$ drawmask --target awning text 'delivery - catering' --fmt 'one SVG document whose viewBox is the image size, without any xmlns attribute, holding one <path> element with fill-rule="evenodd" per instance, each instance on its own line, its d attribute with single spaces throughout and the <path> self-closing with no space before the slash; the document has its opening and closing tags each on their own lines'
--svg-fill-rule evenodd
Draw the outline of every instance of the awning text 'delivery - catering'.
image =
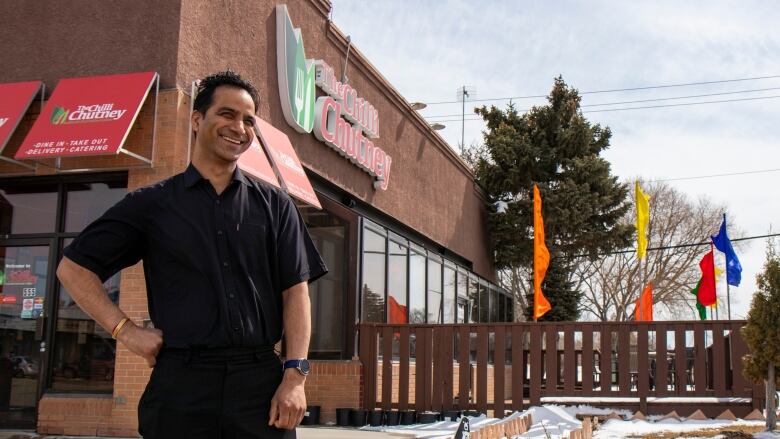
<svg viewBox="0 0 780 439">
<path fill-rule="evenodd" d="M 15 155 L 15 159 L 28 159 L 116 154 L 120 152 L 130 130 L 157 76 L 154 72 L 136 73 L 63 79 L 58 84 L 34 125 Z"/>
</svg>

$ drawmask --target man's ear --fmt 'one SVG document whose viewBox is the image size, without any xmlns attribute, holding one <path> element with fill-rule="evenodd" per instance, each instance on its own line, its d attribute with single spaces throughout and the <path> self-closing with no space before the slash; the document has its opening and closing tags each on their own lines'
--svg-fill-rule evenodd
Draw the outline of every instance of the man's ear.
<svg viewBox="0 0 780 439">
<path fill-rule="evenodd" d="M 203 118 L 203 116 L 198 110 L 192 112 L 191 117 L 191 124 L 193 132 L 197 133 L 199 130 L 199 126 Z"/>
</svg>

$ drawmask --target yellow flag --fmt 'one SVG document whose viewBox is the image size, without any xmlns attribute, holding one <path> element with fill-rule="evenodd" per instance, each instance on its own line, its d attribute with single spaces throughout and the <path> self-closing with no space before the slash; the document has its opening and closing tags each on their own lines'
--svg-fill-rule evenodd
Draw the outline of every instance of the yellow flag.
<svg viewBox="0 0 780 439">
<path fill-rule="evenodd" d="M 644 258 L 646 254 L 647 242 L 647 228 L 649 221 L 649 201 L 650 197 L 642 191 L 638 181 L 635 181 L 635 188 L 636 210 L 637 248 L 637 255 L 638 259 Z"/>
<path fill-rule="evenodd" d="M 542 211 L 542 202 L 538 187 L 534 184 L 533 193 L 534 198 L 533 207 L 534 237 L 534 243 L 533 247 L 534 253 L 533 257 L 534 265 L 534 293 L 533 316 L 535 321 L 551 309 L 551 305 L 543 294 L 541 289 L 541 285 L 545 276 L 550 260 L 549 252 L 545 244 L 545 238 Z"/>
</svg>

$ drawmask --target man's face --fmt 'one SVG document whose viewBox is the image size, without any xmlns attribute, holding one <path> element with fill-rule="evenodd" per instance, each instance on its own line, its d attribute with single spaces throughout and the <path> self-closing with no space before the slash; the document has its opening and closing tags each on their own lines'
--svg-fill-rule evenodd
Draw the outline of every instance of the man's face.
<svg viewBox="0 0 780 439">
<path fill-rule="evenodd" d="M 255 107 L 251 97 L 247 91 L 237 87 L 223 85 L 216 88 L 213 95 L 212 104 L 204 115 L 196 110 L 192 115 L 192 122 L 193 130 L 197 133 L 196 140 L 196 147 L 202 148 L 205 153 L 205 157 L 220 163 L 235 163 L 241 154 L 248 149 L 255 136 L 253 128 L 254 124 Z"/>
</svg>

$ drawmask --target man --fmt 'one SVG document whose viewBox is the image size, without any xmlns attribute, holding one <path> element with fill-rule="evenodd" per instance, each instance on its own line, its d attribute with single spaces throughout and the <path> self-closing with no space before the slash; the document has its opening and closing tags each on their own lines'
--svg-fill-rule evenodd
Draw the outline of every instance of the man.
<svg viewBox="0 0 780 439">
<path fill-rule="evenodd" d="M 256 89 L 234 72 L 221 72 L 202 79 L 191 117 L 195 140 L 191 163 L 185 172 L 128 195 L 82 232 L 68 248 L 56 274 L 80 307 L 131 351 L 144 358 L 153 371 L 139 405 L 139 432 L 147 439 L 292 438 L 306 408 L 304 381 L 308 370 L 307 353 L 310 334 L 310 307 L 307 284 L 324 275 L 327 271 L 291 198 L 274 187 L 248 180 L 237 167 L 237 159 L 252 144 L 258 97 Z M 138 327 L 108 298 L 101 284 L 108 276 L 143 259 L 149 311 L 154 328 Z M 284 334 L 287 359 L 284 369 L 273 347 Z"/>
</svg>

